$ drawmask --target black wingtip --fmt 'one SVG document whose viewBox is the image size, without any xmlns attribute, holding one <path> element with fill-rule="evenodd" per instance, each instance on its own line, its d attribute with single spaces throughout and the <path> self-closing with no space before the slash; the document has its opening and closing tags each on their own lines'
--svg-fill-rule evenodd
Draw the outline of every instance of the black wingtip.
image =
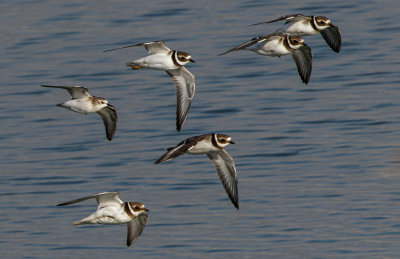
<svg viewBox="0 0 400 259">
<path fill-rule="evenodd" d="M 339 53 L 341 49 L 341 48 L 340 44 L 338 47 L 332 48 L 332 49 L 334 52 Z"/>
<path fill-rule="evenodd" d="M 159 159 L 154 162 L 154 164 L 161 164 L 159 163 L 166 161 L 162 159 L 164 158 L 164 156 L 163 154 L 163 156 L 159 158 Z"/>
<path fill-rule="evenodd" d="M 260 23 L 250 24 L 247 26 L 254 26 L 266 23 L 268 22 L 258 22 Z"/>
<path fill-rule="evenodd" d="M 144 44 L 142 43 L 138 43 L 140 44 L 134 44 L 126 46 L 114 48 L 112 49 L 105 50 L 102 52 L 108 52 L 118 50 L 132 47 L 141 46 Z"/>
<path fill-rule="evenodd" d="M 230 50 L 228 51 L 227 51 L 217 55 L 217 56 L 221 56 L 229 53 L 230 52 L 232 51 Z"/>
<path fill-rule="evenodd" d="M 106 132 L 106 137 L 109 141 L 113 141 L 112 140 L 115 134 L 115 130 L 113 133 Z"/>
<path fill-rule="evenodd" d="M 310 75 L 306 76 L 308 75 L 304 76 L 300 75 L 300 77 L 303 83 L 306 85 L 308 84 L 310 79 Z"/>
<path fill-rule="evenodd" d="M 172 158 L 169 158 L 167 154 L 164 154 L 164 155 L 160 157 L 157 161 L 154 162 L 154 164 L 159 164 L 163 162 L 165 162 L 171 159 Z"/>
<path fill-rule="evenodd" d="M 182 130 L 184 123 L 186 119 L 186 116 L 183 117 L 183 121 L 182 119 L 179 119 L 179 115 L 177 110 L 176 128 L 177 132 L 180 132 Z M 187 112 L 190 108 L 190 104 L 187 110 Z"/>
</svg>

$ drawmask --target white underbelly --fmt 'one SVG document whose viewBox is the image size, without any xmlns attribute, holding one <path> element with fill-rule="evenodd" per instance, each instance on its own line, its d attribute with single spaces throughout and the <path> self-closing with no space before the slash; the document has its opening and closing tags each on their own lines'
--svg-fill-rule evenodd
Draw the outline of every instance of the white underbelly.
<svg viewBox="0 0 400 259">
<path fill-rule="evenodd" d="M 256 48 L 251 51 L 253 51 L 261 55 L 272 56 L 279 56 L 286 55 L 290 53 L 284 46 L 281 42 L 280 40 L 274 40 L 270 41 L 258 43 Z"/>
<path fill-rule="evenodd" d="M 167 53 L 158 53 L 156 54 L 150 55 L 146 57 L 136 61 L 133 62 L 137 63 L 136 62 L 140 65 L 144 67 L 161 70 L 171 70 L 179 68 L 173 63 L 171 56 L 166 54 Z"/>
<path fill-rule="evenodd" d="M 290 35 L 305 36 L 310 35 L 314 35 L 318 33 L 312 26 L 307 23 L 305 24 L 302 22 L 296 22 L 298 23 L 289 24 L 284 27 L 285 34 L 286 33 Z"/>
<path fill-rule="evenodd" d="M 94 112 L 92 103 L 91 102 L 86 100 L 87 99 L 81 100 L 83 99 L 72 99 L 74 100 L 70 100 L 59 105 L 62 107 L 70 110 L 76 112 L 85 114 Z"/>
<path fill-rule="evenodd" d="M 213 146 L 211 142 L 208 140 L 204 140 L 199 142 L 196 145 L 187 151 L 189 152 L 187 153 L 192 154 L 205 154 L 209 152 L 214 150 L 214 151 L 218 150 L 217 148 Z"/>
<path fill-rule="evenodd" d="M 125 212 L 123 208 L 119 209 L 114 209 L 108 208 L 99 211 L 100 216 L 95 220 L 100 224 L 121 224 L 126 223 L 132 220 Z"/>
</svg>

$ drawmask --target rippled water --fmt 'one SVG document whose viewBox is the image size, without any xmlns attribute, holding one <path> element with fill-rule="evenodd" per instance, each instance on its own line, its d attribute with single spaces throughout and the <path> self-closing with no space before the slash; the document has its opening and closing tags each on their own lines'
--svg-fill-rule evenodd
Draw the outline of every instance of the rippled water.
<svg viewBox="0 0 400 259">
<path fill-rule="evenodd" d="M 396 1 L 249 1 L 117 1 L 4 1 L 0 3 L 2 44 L 0 65 L 1 87 L 0 117 L 2 124 L 1 138 L 0 245 L 2 258 L 106 258 L 112 257 L 245 258 L 397 258 L 400 254 L 399 186 L 400 136 L 399 94 L 400 27 L 396 21 L 400 10 Z M 320 36 L 306 37 L 306 43 L 313 48 L 314 66 L 309 86 L 302 85 L 291 57 L 273 58 L 259 56 L 249 52 L 239 52 L 220 57 L 216 55 L 255 36 L 269 33 L 279 28 L 281 23 L 250 27 L 246 25 L 291 13 L 328 16 L 341 28 L 343 44 L 340 54 L 332 52 Z M 160 39 L 166 41 L 169 47 L 191 53 L 196 62 L 187 66 L 197 77 L 196 95 L 182 132 L 175 132 L 175 90 L 166 73 L 149 70 L 133 71 L 124 66 L 126 62 L 145 55 L 143 47 L 103 53 L 105 49 Z M 206 156 L 185 156 L 161 165 L 152 164 L 169 147 L 188 137 L 213 132 L 230 134 L 237 144 L 226 148 L 235 160 L 238 171 L 240 210 L 235 210 L 221 186 L 212 164 Z M 124 225 L 76 227 L 71 223 L 88 215 L 96 209 L 94 200 L 68 207 L 55 207 L 57 203 L 105 191 L 119 191 L 123 201 L 142 201 L 150 210 L 149 222 L 142 235 L 132 247 L 125 248 L 126 229 Z M 82 85 L 88 87 L 93 95 L 105 97 L 118 109 L 119 121 L 117 132 L 112 143 L 106 140 L 101 119 L 96 115 L 80 115 L 54 106 L 70 97 L 64 90 L 40 88 L 39 84 Z"/>
</svg>

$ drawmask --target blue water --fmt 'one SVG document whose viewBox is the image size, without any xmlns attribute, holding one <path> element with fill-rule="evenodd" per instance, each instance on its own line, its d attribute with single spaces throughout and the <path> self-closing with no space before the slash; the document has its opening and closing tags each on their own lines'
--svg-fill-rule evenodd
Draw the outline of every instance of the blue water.
<svg viewBox="0 0 400 259">
<path fill-rule="evenodd" d="M 1 1 L 0 101 L 1 134 L 0 139 L 0 248 L 2 258 L 124 258 L 129 257 L 170 258 L 398 258 L 400 254 L 400 176 L 400 105 L 399 101 L 400 27 L 396 21 L 400 10 L 397 1 L 241 1 L 29 1 Z M 343 45 L 340 54 L 332 52 L 319 35 L 304 38 L 312 48 L 314 59 L 310 84 L 302 84 L 291 56 L 273 58 L 242 51 L 219 57 L 217 55 L 253 37 L 274 32 L 282 24 L 272 24 L 248 27 L 249 24 L 291 13 L 328 16 L 341 29 Z M 164 72 L 149 70 L 131 71 L 124 63 L 147 54 L 143 47 L 103 53 L 106 49 L 160 39 L 165 40 L 170 48 L 189 52 L 197 62 L 186 66 L 197 78 L 196 94 L 182 133 L 175 132 L 175 90 L 169 77 Z M 220 183 L 213 166 L 206 156 L 183 156 L 158 166 L 152 163 L 163 154 L 166 147 L 173 146 L 188 137 L 213 132 L 229 134 L 237 144 L 226 148 L 236 162 L 239 181 L 240 211 L 234 209 Z M 97 208 L 94 200 L 68 207 L 56 207 L 58 203 L 105 191 L 119 191 L 122 201 L 142 201 L 150 209 L 149 222 L 142 235 L 132 247 L 125 247 L 126 229 L 124 225 L 75 227 L 72 222 L 87 216 Z M 70 97 L 65 90 L 40 88 L 41 84 L 87 86 L 93 95 L 107 98 L 118 110 L 119 120 L 116 135 L 112 142 L 106 140 L 101 119 L 95 114 L 84 116 L 54 106 Z"/>
</svg>

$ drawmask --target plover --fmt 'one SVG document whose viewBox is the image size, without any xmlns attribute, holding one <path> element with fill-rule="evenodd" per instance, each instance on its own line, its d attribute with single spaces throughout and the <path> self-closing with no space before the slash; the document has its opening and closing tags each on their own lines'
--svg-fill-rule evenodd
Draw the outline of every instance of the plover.
<svg viewBox="0 0 400 259">
<path fill-rule="evenodd" d="M 293 59 L 296 64 L 298 72 L 303 82 L 306 84 L 308 83 L 311 75 L 312 67 L 312 53 L 311 49 L 304 41 L 301 37 L 297 36 L 291 36 L 279 34 L 271 34 L 264 36 L 255 38 L 221 54 L 219 56 L 235 51 L 240 50 L 248 50 L 256 53 L 262 55 L 278 57 L 285 55 L 291 54 Z"/>
<path fill-rule="evenodd" d="M 339 52 L 341 48 L 341 34 L 337 25 L 331 23 L 330 19 L 324 16 L 307 16 L 300 14 L 294 14 L 290 15 L 286 15 L 275 19 L 253 24 L 251 25 L 257 25 L 267 23 L 272 23 L 280 21 L 286 21 L 285 25 L 280 29 L 276 32 L 287 34 L 287 35 L 302 36 L 314 35 L 320 33 L 326 42 L 331 48 L 334 52 Z"/>
<path fill-rule="evenodd" d="M 107 139 L 111 141 L 115 133 L 116 129 L 117 119 L 118 119 L 116 110 L 114 106 L 110 105 L 106 99 L 99 97 L 92 96 L 88 93 L 88 89 L 84 87 L 80 86 L 63 86 L 41 85 L 43 87 L 57 88 L 66 89 L 69 93 L 73 99 L 56 105 L 78 113 L 85 114 L 93 113 L 95 112 L 100 115 L 103 121 L 106 131 Z"/>
<path fill-rule="evenodd" d="M 188 53 L 169 49 L 163 41 L 155 41 L 153 42 L 141 43 L 118 48 L 107 50 L 105 52 L 131 47 L 142 46 L 148 51 L 148 56 L 129 62 L 125 64 L 135 70 L 143 68 L 147 68 L 165 71 L 172 79 L 176 87 L 177 104 L 176 111 L 176 127 L 177 131 L 181 130 L 183 126 L 193 98 L 195 93 L 195 76 L 183 66 L 190 62 L 195 62 Z"/>
<path fill-rule="evenodd" d="M 230 199 L 236 208 L 239 209 L 238 192 L 237 182 L 238 183 L 236 170 L 233 159 L 224 148 L 225 147 L 230 144 L 235 144 L 229 135 L 212 133 L 214 134 L 208 134 L 192 137 L 185 140 L 180 143 L 175 147 L 168 148 L 165 154 L 154 163 L 156 164 L 170 160 L 186 153 L 195 155 L 202 154 L 206 154 L 213 163 L 216 168 L 218 175 L 223 186 Z"/>
<path fill-rule="evenodd" d="M 118 192 L 104 192 L 96 195 L 88 196 L 56 205 L 59 206 L 63 206 L 78 203 L 89 199 L 96 198 L 98 206 L 98 210 L 87 217 L 73 223 L 74 225 L 93 224 L 127 224 L 127 246 L 129 246 L 137 240 L 143 231 L 147 223 L 148 217 L 147 213 L 149 210 L 145 208 L 145 205 L 139 202 L 124 202 L 120 200 Z"/>
</svg>

